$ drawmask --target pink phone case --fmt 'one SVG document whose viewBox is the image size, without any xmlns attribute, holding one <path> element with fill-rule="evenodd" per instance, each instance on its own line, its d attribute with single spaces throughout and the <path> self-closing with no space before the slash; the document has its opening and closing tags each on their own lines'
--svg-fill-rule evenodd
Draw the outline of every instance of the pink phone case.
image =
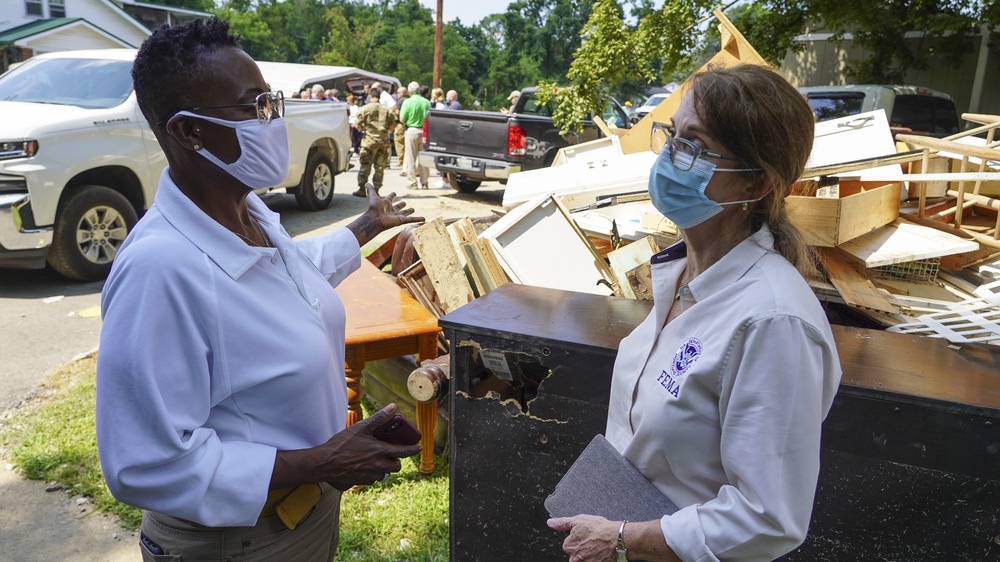
<svg viewBox="0 0 1000 562">
<path fill-rule="evenodd" d="M 413 445 L 419 443 L 421 438 L 421 434 L 405 417 L 400 414 L 396 414 L 388 422 L 378 428 L 373 432 L 373 436 L 377 439 L 389 443 L 401 445 Z"/>
</svg>

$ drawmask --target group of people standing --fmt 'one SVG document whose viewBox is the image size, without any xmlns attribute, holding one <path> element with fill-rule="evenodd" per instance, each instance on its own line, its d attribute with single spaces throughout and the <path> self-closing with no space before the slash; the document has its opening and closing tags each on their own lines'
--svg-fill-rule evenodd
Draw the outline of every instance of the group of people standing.
<svg viewBox="0 0 1000 562">
<path fill-rule="evenodd" d="M 396 165 L 402 167 L 400 175 L 408 178 L 408 189 L 428 189 L 429 170 L 418 162 L 417 155 L 422 148 L 423 138 L 422 134 L 424 118 L 430 109 L 462 110 L 457 92 L 453 90 L 446 93 L 440 88 L 431 89 L 414 81 L 398 88 L 394 97 L 377 82 L 365 86 L 363 97 L 364 105 L 356 96 L 348 95 L 352 141 L 355 153 L 359 155 L 358 191 L 352 194 L 361 197 L 366 197 L 364 186 L 370 178 L 377 192 L 383 184 L 384 171 L 390 164 L 391 151 L 394 145 L 397 158 Z"/>
<path fill-rule="evenodd" d="M 335 88 L 325 88 L 320 84 L 314 84 L 311 88 L 307 88 L 298 93 L 291 93 L 289 97 L 309 100 L 330 101 L 339 101 L 340 92 Z"/>
</svg>

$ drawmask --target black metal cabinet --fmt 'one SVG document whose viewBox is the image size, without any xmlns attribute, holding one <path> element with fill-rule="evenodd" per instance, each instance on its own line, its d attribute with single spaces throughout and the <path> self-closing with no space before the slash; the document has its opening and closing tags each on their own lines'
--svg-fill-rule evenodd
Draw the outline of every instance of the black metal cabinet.
<svg viewBox="0 0 1000 562">
<path fill-rule="evenodd" d="M 841 388 L 823 428 L 822 464 L 812 522 L 806 542 L 785 561 L 1000 561 L 1000 347 L 980 345 L 949 346 L 945 341 L 834 325 L 834 332 L 844 372 Z M 612 369 L 619 341 L 647 316 L 650 303 L 508 284 L 439 319 L 451 344 L 450 500 L 451 556 L 452 561 L 567 560 L 560 547 L 565 534 L 548 531 L 543 501 L 593 436 L 605 430 Z"/>
<path fill-rule="evenodd" d="M 560 549 L 565 534 L 548 530 L 543 502 L 570 465 L 595 435 L 604 432 L 612 371 L 618 344 L 649 312 L 650 303 L 509 284 L 439 319 L 451 344 L 450 497 L 451 559 L 456 561 L 507 560 L 558 560 L 566 558 Z"/>
</svg>

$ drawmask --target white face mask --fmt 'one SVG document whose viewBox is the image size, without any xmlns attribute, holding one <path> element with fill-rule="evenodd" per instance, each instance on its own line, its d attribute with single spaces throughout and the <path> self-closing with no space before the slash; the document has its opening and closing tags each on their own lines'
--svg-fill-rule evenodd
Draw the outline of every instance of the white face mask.
<svg viewBox="0 0 1000 562">
<path fill-rule="evenodd" d="M 251 189 L 260 189 L 280 186 L 287 176 L 290 156 L 286 123 L 283 118 L 276 118 L 265 124 L 261 124 L 257 118 L 240 121 L 232 121 L 209 117 L 181 110 L 178 115 L 185 115 L 235 129 L 241 153 L 238 159 L 231 163 L 225 163 L 205 148 L 200 148 L 197 152 Z"/>
</svg>

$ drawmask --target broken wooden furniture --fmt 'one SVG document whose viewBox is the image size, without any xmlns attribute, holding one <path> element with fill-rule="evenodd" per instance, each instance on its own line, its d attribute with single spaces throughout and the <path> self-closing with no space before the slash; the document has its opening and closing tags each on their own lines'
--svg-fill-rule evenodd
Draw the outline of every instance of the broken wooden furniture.
<svg viewBox="0 0 1000 562">
<path fill-rule="evenodd" d="M 362 394 L 361 379 L 366 361 L 417 353 L 422 360 L 437 357 L 437 337 L 440 330 L 436 318 L 398 286 L 391 277 L 381 271 L 368 261 L 363 259 L 361 267 L 341 283 L 336 289 L 344 304 L 346 315 L 346 372 L 349 408 L 347 422 L 348 427 L 362 418 L 361 405 Z M 422 437 L 423 455 L 433 455 L 433 434 Z"/>
<path fill-rule="evenodd" d="M 1000 348 L 977 344 L 954 345 L 942 340 L 851 327 L 833 326 L 844 374 L 841 388 L 823 428 L 822 465 L 811 528 L 805 544 L 785 557 L 788 562 L 827 560 L 996 560 L 990 549 L 1000 532 L 1000 376 Z M 605 431 L 612 369 L 619 341 L 644 319 L 652 303 L 508 284 L 439 320 L 453 344 L 451 367 L 450 493 L 451 560 L 560 560 L 563 534 L 547 530 L 543 500 L 594 435 Z"/>
<path fill-rule="evenodd" d="M 965 230 L 983 245 L 1000 251 L 1000 199 L 983 195 L 979 192 L 984 181 L 998 181 L 1000 174 L 995 171 L 1000 165 L 1000 152 L 996 132 L 1000 125 L 1000 116 L 989 115 L 963 114 L 963 119 L 982 124 L 978 127 L 943 139 L 905 135 L 898 135 L 896 139 L 922 149 L 924 168 L 932 151 L 952 156 L 961 161 L 958 173 L 938 174 L 926 174 L 941 177 L 925 177 L 919 183 L 919 203 L 917 214 L 920 218 L 927 218 L 926 184 L 930 181 L 939 180 L 950 181 L 953 188 L 947 191 L 948 195 L 957 199 L 955 205 L 946 209 L 936 211 L 930 218 L 948 220 L 956 226 Z M 983 210 L 986 217 L 998 216 L 994 223 L 972 221 L 972 216 L 977 209 Z M 981 145 L 960 143 L 963 139 L 972 139 L 971 135 L 984 132 L 988 135 Z"/>
</svg>

